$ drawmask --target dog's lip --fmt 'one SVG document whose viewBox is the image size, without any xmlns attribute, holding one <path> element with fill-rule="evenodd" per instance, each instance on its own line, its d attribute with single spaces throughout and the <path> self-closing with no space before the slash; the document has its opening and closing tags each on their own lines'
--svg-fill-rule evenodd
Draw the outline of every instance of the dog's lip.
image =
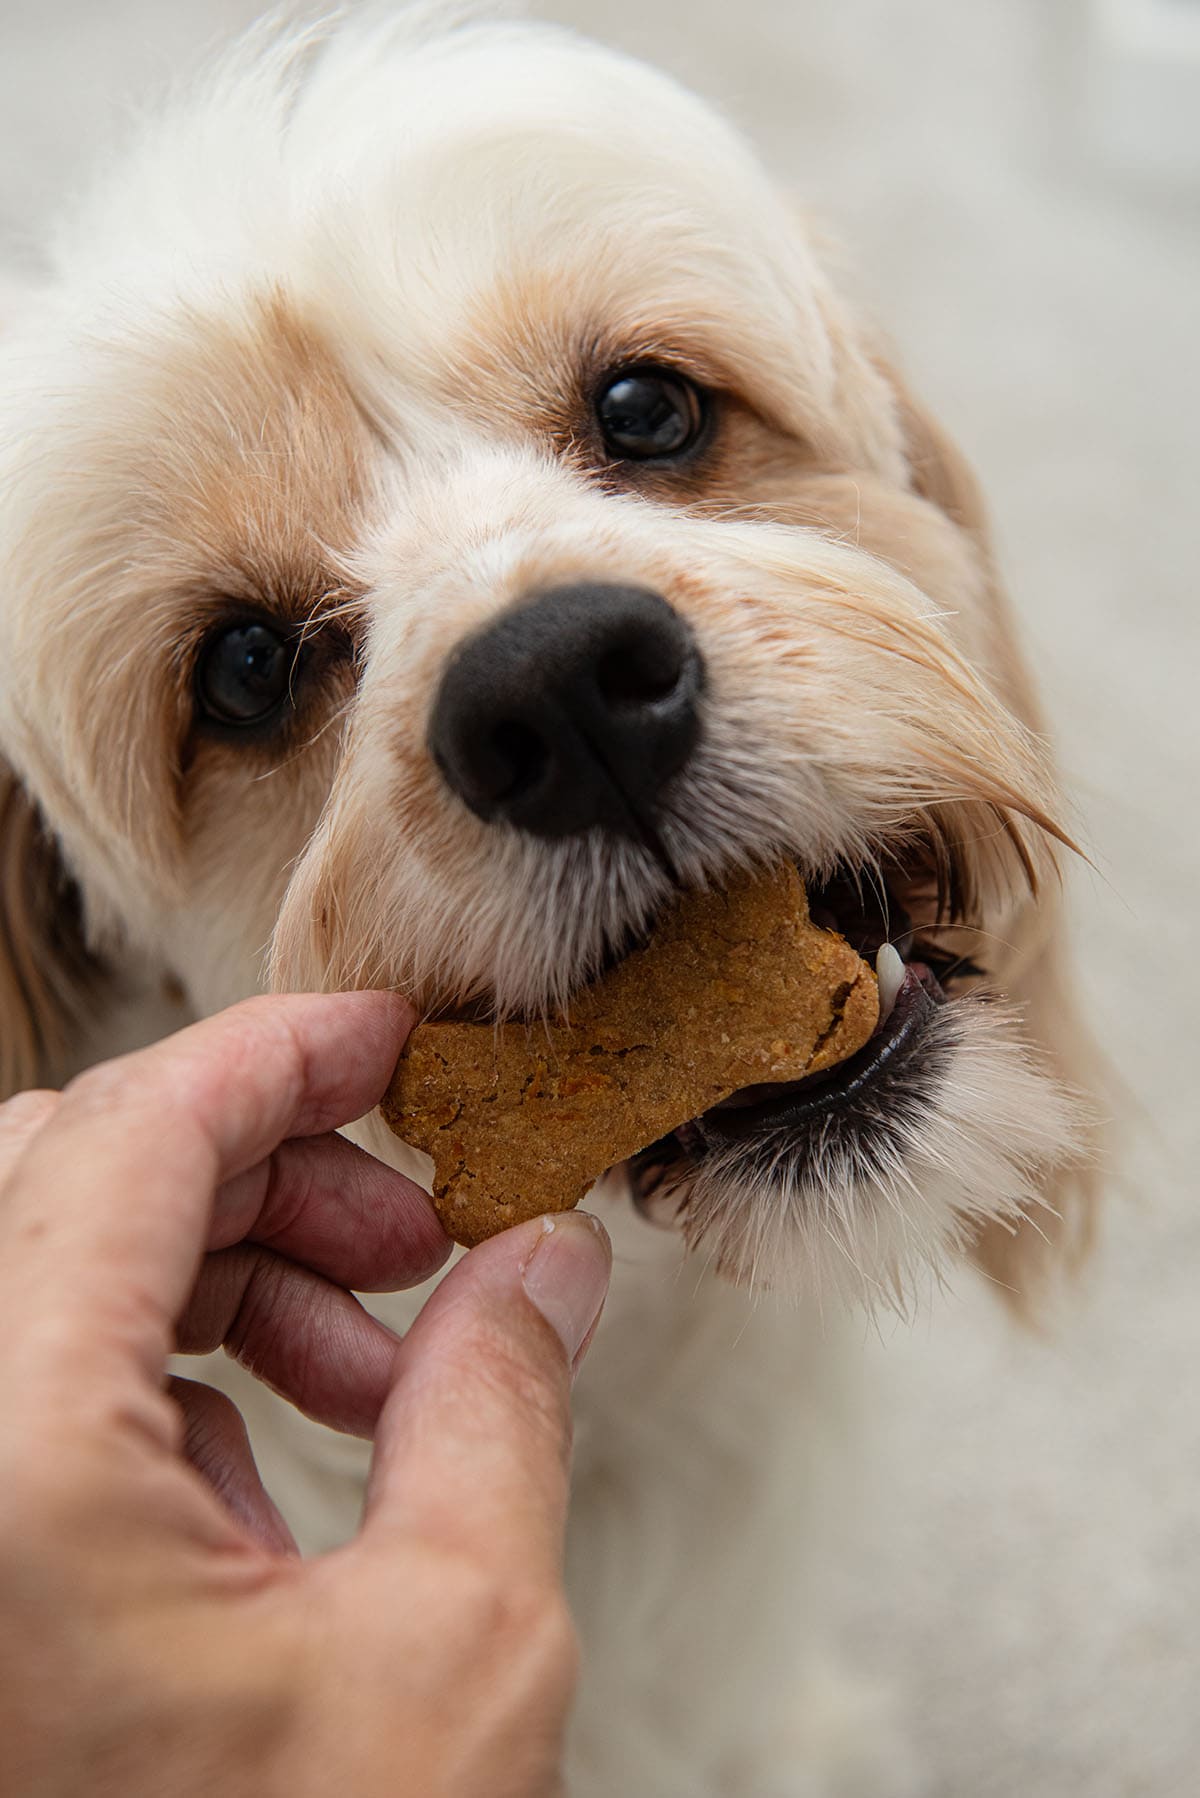
<svg viewBox="0 0 1200 1798">
<path fill-rule="evenodd" d="M 692 1121 L 702 1136 L 715 1142 L 740 1140 L 757 1135 L 769 1127 L 797 1128 L 811 1124 L 823 1114 L 854 1103 L 888 1066 L 907 1056 L 947 996 L 929 966 L 914 961 L 905 965 L 904 976 L 891 1008 L 862 1049 L 837 1066 L 794 1082 L 745 1087 Z"/>
</svg>

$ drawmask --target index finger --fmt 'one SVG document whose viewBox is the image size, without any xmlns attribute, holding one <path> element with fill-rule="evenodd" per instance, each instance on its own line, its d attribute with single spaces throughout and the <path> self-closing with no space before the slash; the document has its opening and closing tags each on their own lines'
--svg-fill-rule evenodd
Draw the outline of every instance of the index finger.
<svg viewBox="0 0 1200 1798">
<path fill-rule="evenodd" d="M 36 1135 L 11 1176 L 0 1222 L 0 1312 L 19 1341 L 22 1318 L 35 1321 L 42 1354 L 76 1358 L 83 1349 L 90 1367 L 107 1351 L 137 1358 L 156 1382 L 170 1346 L 172 1327 L 197 1275 L 216 1187 L 258 1162 L 286 1138 L 325 1132 L 368 1112 L 382 1097 L 414 1014 L 394 993 L 359 992 L 329 995 L 281 995 L 254 999 L 179 1032 L 158 1045 L 92 1069 L 66 1089 L 52 1120 Z"/>
</svg>

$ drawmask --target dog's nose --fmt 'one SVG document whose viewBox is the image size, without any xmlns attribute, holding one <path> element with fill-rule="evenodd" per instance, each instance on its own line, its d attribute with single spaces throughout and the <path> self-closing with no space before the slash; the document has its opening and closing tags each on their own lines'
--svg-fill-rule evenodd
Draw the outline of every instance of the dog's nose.
<svg viewBox="0 0 1200 1798">
<path fill-rule="evenodd" d="M 564 837 L 596 827 L 624 836 L 644 836 L 652 828 L 664 784 L 682 767 L 698 738 L 703 662 L 688 625 L 661 596 L 642 588 L 583 583 L 549 591 L 508 612 L 461 644 L 446 667 L 432 713 L 429 748 L 450 788 L 482 819 L 505 821 L 542 838 Z"/>
</svg>

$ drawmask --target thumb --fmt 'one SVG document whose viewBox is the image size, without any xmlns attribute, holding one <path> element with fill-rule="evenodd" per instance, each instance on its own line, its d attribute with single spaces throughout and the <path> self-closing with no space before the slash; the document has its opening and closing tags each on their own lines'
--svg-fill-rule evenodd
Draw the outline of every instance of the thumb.
<svg viewBox="0 0 1200 1798">
<path fill-rule="evenodd" d="M 474 1249 L 458 1263 L 429 1299 L 398 1351 L 393 1389 L 379 1421 L 362 1537 L 363 1546 L 414 1533 L 484 1563 L 535 1579 L 559 1577 L 567 1503 L 570 1436 L 569 1385 L 602 1309 L 611 1270 L 611 1244 L 599 1221 L 587 1213 L 564 1213 L 516 1227 Z"/>
</svg>

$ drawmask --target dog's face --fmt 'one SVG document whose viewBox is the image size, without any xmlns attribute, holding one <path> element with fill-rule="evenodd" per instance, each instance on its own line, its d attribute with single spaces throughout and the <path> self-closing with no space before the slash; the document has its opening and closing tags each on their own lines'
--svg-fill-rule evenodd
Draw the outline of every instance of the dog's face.
<svg viewBox="0 0 1200 1798">
<path fill-rule="evenodd" d="M 635 1163 L 631 1186 L 647 1212 L 676 1217 L 732 1271 L 778 1277 L 783 1258 L 880 1289 L 995 1217 L 1013 1218 L 1076 1153 L 1071 1108 L 1007 992 L 1026 999 L 1046 939 L 1054 799 L 967 477 L 852 324 L 791 216 L 732 132 L 663 77 L 534 27 L 482 27 L 435 39 L 348 33 L 311 58 L 276 51 L 233 65 L 121 167 L 81 220 L 54 281 L 0 346 L 0 742 L 77 882 L 93 943 L 130 942 L 176 976 L 202 1012 L 261 987 L 396 985 L 430 1007 L 474 1003 L 536 1016 L 622 952 L 682 886 L 719 881 L 733 866 L 795 858 L 817 914 L 873 958 L 882 943 L 888 1020 L 848 1070 L 700 1117 Z"/>
</svg>

